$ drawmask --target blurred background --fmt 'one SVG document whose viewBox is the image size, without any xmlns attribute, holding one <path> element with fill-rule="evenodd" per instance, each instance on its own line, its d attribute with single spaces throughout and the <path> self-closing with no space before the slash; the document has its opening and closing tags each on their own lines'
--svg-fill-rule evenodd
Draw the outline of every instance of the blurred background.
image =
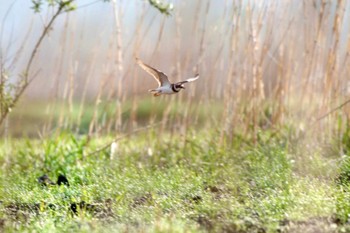
<svg viewBox="0 0 350 233">
<path fill-rule="evenodd" d="M 76 10 L 59 15 L 40 47 L 33 63 L 32 73 L 38 73 L 0 129 L 1 135 L 19 137 L 23 136 L 34 137 L 48 135 L 54 130 L 72 130 L 78 133 L 96 135 L 125 132 L 147 125 L 156 124 L 161 131 L 186 133 L 188 129 L 207 129 L 220 132 L 221 136 L 233 137 L 238 132 L 256 137 L 259 131 L 269 129 L 277 131 L 284 127 L 299 131 L 327 132 L 328 137 L 348 129 L 349 105 L 340 106 L 349 98 L 350 87 L 349 72 L 349 42 L 350 2 L 345 0 L 328 1 L 320 0 L 305 1 L 235 0 L 194 0 L 190 1 L 170 0 L 165 2 L 174 5 L 170 16 L 163 15 L 147 1 L 139 0 L 109 2 L 90 0 L 75 0 Z M 0 37 L 2 73 L 6 73 L 9 80 L 17 80 L 25 68 L 31 53 L 44 28 L 57 10 L 57 6 L 44 5 L 39 13 L 35 13 L 30 0 L 0 0 L 1 33 Z M 188 85 L 186 89 L 177 95 L 157 97 L 152 96 L 146 91 L 157 84 L 150 76 L 135 64 L 135 56 L 168 74 L 172 81 L 183 80 L 198 72 L 201 79 Z"/>
</svg>

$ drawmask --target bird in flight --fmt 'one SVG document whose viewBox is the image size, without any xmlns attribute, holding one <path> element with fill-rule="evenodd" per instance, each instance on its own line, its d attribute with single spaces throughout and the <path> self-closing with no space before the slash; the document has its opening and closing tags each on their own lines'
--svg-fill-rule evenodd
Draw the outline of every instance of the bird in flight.
<svg viewBox="0 0 350 233">
<path fill-rule="evenodd" d="M 158 88 L 149 90 L 154 96 L 158 96 L 164 94 L 173 94 L 178 93 L 181 89 L 185 89 L 184 84 L 187 83 L 192 82 L 198 79 L 200 74 L 196 74 L 195 77 L 182 81 L 174 83 L 170 83 L 170 82 L 166 74 L 144 63 L 138 58 L 136 58 L 136 61 L 138 65 L 148 73 L 154 77 L 158 83 Z"/>
</svg>

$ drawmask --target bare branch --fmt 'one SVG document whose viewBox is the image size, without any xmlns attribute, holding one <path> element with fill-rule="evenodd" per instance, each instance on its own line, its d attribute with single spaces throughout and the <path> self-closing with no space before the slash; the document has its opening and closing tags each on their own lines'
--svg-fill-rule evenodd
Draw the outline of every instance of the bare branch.
<svg viewBox="0 0 350 233">
<path fill-rule="evenodd" d="M 158 122 L 147 126 L 136 129 L 122 136 L 118 137 L 117 137 L 113 140 L 103 146 L 92 152 L 91 152 L 85 156 L 90 156 L 98 153 L 105 150 L 111 146 L 113 142 L 114 143 L 117 142 L 123 139 L 139 132 L 152 128 L 161 124 L 163 122 Z"/>
</svg>

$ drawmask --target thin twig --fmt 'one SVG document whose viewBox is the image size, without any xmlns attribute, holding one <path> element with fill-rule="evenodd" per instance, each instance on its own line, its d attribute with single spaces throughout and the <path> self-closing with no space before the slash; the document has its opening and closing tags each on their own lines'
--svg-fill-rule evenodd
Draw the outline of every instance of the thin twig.
<svg viewBox="0 0 350 233">
<path fill-rule="evenodd" d="M 316 119 L 313 123 L 314 124 L 323 119 L 334 112 L 340 109 L 349 103 L 350 103 L 350 99 L 347 100 L 340 105 L 334 108 L 320 117 Z"/>
<path fill-rule="evenodd" d="M 33 50 L 30 57 L 25 70 L 25 82 L 29 81 L 28 80 L 29 73 L 32 63 L 39 48 L 43 40 L 47 34 L 51 27 L 53 23 L 58 16 L 63 10 L 66 5 L 67 5 L 74 0 L 71 0 L 63 4 L 60 4 L 58 9 L 49 22 L 45 27 L 42 33 Z"/>
<path fill-rule="evenodd" d="M 95 4 L 99 2 L 101 2 L 101 0 L 96 0 L 94 1 L 93 1 L 89 3 L 83 4 L 75 8 L 75 10 L 79 10 L 79 9 L 87 7 Z"/>
<path fill-rule="evenodd" d="M 152 128 L 161 124 L 163 122 L 158 122 L 147 126 L 136 129 L 126 134 L 116 138 L 110 142 L 96 150 L 87 154 L 86 156 L 90 156 L 98 153 L 110 147 L 112 143 L 118 142 L 119 141 L 123 139 L 139 132 L 142 131 Z"/>
<path fill-rule="evenodd" d="M 315 124 L 328 116 L 336 111 L 340 109 L 349 103 L 350 103 L 350 99 L 347 100 L 338 106 L 334 108 L 320 117 L 315 120 L 314 122 L 310 123 L 310 127 L 314 126 Z M 304 137 L 308 131 L 306 131 L 302 132 L 299 136 L 299 137 L 296 138 L 296 141 L 299 141 L 304 138 Z M 277 130 L 276 133 L 280 131 L 281 131 L 282 128 L 281 128 Z M 271 135 L 270 139 L 272 137 Z"/>
</svg>

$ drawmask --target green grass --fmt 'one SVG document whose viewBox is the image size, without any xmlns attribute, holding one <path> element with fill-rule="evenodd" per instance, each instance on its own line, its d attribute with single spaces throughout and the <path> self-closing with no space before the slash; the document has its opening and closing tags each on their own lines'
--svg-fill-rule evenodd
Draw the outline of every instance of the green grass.
<svg viewBox="0 0 350 233">
<path fill-rule="evenodd" d="M 1 202 L 0 217 L 2 230 L 6 232 L 28 231 L 51 232 L 118 232 L 122 231 L 169 232 L 200 232 L 204 231 L 229 232 L 274 232 L 285 229 L 285 221 L 297 222 L 313 219 L 324 223 L 324 218 L 336 218 L 344 224 L 347 220 L 347 216 L 350 212 L 349 195 L 345 190 L 347 184 L 340 186 L 330 178 L 319 179 L 311 173 L 305 174 L 299 173 L 295 159 L 301 155 L 291 153 L 290 145 L 281 139 L 271 139 L 268 144 L 261 142 L 255 145 L 237 139 L 229 146 L 220 146 L 217 142 L 218 135 L 212 132 L 194 131 L 189 133 L 185 143 L 183 137 L 168 137 L 164 134 L 161 140 L 152 132 L 141 133 L 121 140 L 115 158 L 110 160 L 109 149 L 93 155 L 88 154 L 111 140 L 107 137 L 87 142 L 85 137 L 77 137 L 70 134 L 61 134 L 45 140 L 33 140 L 15 139 L 1 142 L 0 159 L 2 166 L 0 173 L 1 187 L 0 192 Z M 70 182 L 70 187 L 53 185 L 46 188 L 37 182 L 37 178 L 46 173 L 52 180 L 56 180 L 59 174 L 64 174 Z M 337 165 L 327 166 L 319 165 L 330 161 L 328 157 L 319 157 L 314 165 L 310 159 L 310 166 L 318 166 L 325 173 L 329 170 L 337 170 Z M 92 206 L 78 207 L 77 214 L 73 214 L 70 208 L 72 203 L 86 202 Z"/>
<path fill-rule="evenodd" d="M 52 103 L 49 109 L 47 102 L 37 101 L 21 101 L 10 115 L 9 120 L 8 135 L 15 137 L 37 137 L 43 128 L 49 121 L 52 117 L 52 124 L 51 128 L 60 127 L 58 128 L 72 129 L 79 128 L 79 133 L 86 134 L 89 130 L 90 123 L 93 118 L 94 112 L 97 108 L 97 118 L 99 125 L 111 119 L 115 123 L 116 113 L 116 106 L 115 102 L 106 102 L 97 106 L 92 102 L 86 103 L 83 109 L 83 113 L 80 117 L 80 102 L 73 102 L 71 108 L 67 104 L 62 102 L 54 104 Z M 133 103 L 130 101 L 123 103 L 122 114 L 122 119 L 123 125 L 131 124 L 131 115 L 135 116 L 135 120 L 140 125 L 146 125 L 151 121 L 157 122 L 162 120 L 165 111 L 169 104 L 169 100 L 160 97 L 155 100 L 155 97 L 147 97 L 137 102 L 138 106 L 134 113 L 132 110 Z M 198 125 L 202 125 L 207 121 L 209 112 L 212 119 L 218 119 L 221 115 L 223 111 L 223 104 L 219 102 L 211 103 L 211 109 L 202 104 L 199 104 L 189 110 L 188 114 L 197 116 L 192 121 L 196 121 Z M 188 103 L 172 102 L 171 108 L 167 116 L 170 121 L 183 117 L 186 111 Z M 63 125 L 59 126 L 59 121 L 63 119 Z M 1 136 L 2 131 L 0 131 Z"/>
</svg>

